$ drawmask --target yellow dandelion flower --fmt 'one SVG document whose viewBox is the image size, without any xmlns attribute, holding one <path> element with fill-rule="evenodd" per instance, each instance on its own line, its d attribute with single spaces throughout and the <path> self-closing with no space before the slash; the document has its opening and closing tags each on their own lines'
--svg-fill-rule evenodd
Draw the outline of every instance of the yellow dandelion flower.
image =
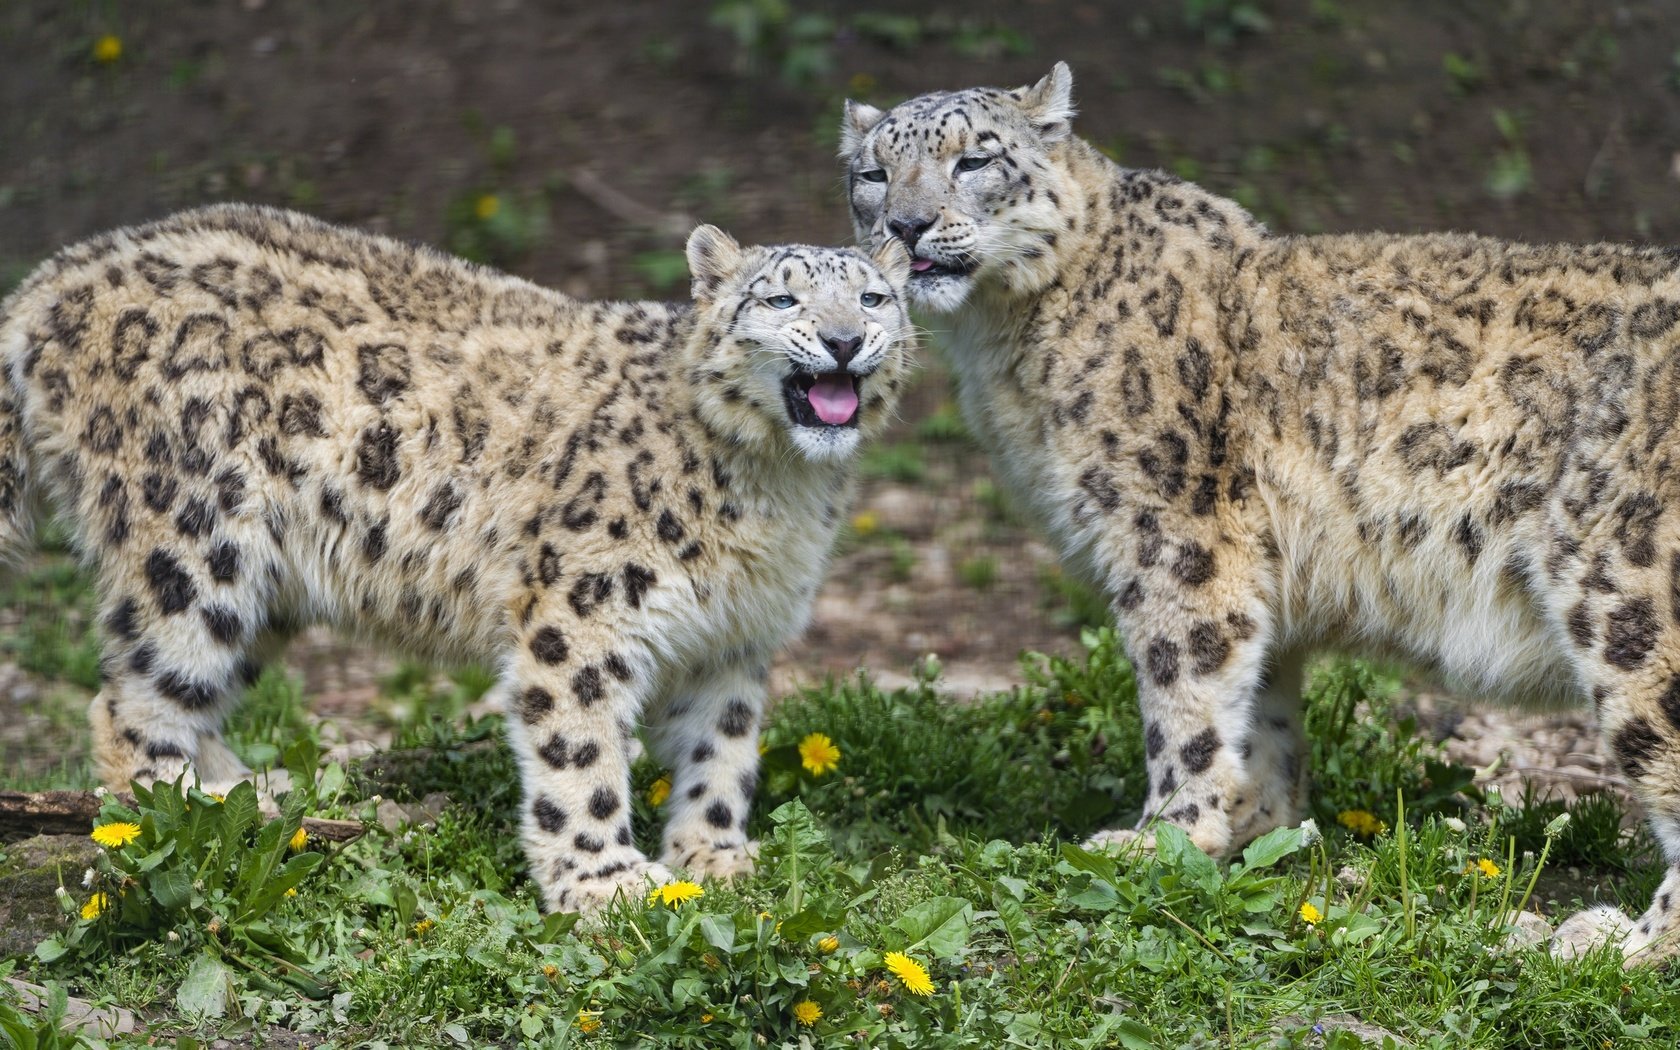
<svg viewBox="0 0 1680 1050">
<path fill-rule="evenodd" d="M 577 1015 L 576 1026 L 580 1031 L 586 1034 L 594 1033 L 601 1028 L 600 1011 L 580 1010 Z"/>
<path fill-rule="evenodd" d="M 227 800 L 225 794 L 219 793 L 209 793 L 207 796 L 217 803 L 223 803 Z"/>
<path fill-rule="evenodd" d="M 94 920 L 110 906 L 110 897 L 106 894 L 101 892 L 93 894 L 83 906 L 80 912 L 81 918 L 85 920 Z"/>
<path fill-rule="evenodd" d="M 824 1014 L 819 1004 L 806 1000 L 798 1003 L 793 1007 L 793 1015 L 801 1025 L 807 1027 L 813 1026 Z"/>
<path fill-rule="evenodd" d="M 663 884 L 652 891 L 648 901 L 661 903 L 675 910 L 680 904 L 702 897 L 704 890 L 698 885 L 690 881 L 681 880 Z"/>
<path fill-rule="evenodd" d="M 1300 918 L 1309 925 L 1315 925 L 1323 919 L 1323 914 L 1312 902 L 1308 901 L 1301 904 L 1299 911 Z"/>
<path fill-rule="evenodd" d="M 1487 879 L 1497 879 L 1501 874 L 1501 870 L 1493 860 L 1486 858 L 1481 858 L 1475 862 L 1474 869 L 1479 871 Z"/>
<path fill-rule="evenodd" d="M 298 896 L 298 891 L 296 887 L 290 887 L 285 891 L 284 896 L 287 897 L 294 897 Z"/>
<path fill-rule="evenodd" d="M 121 848 L 138 838 L 141 832 L 140 826 L 130 822 L 114 822 L 96 827 L 91 834 L 91 838 L 100 845 L 109 848 Z"/>
<path fill-rule="evenodd" d="M 1386 823 L 1367 810 L 1345 810 L 1338 814 L 1338 822 L 1362 837 L 1374 837 L 1387 831 L 1388 827 Z"/>
<path fill-rule="evenodd" d="M 542 966 L 541 971 L 545 978 L 552 981 L 556 979 L 559 973 L 558 967 L 553 964 L 546 964 Z"/>
<path fill-rule="evenodd" d="M 880 519 L 878 514 L 870 509 L 856 513 L 851 520 L 852 531 L 859 537 L 867 537 L 878 531 L 880 527 Z"/>
<path fill-rule="evenodd" d="M 888 952 L 883 960 L 887 970 L 899 979 L 907 991 L 918 996 L 928 996 L 933 993 L 934 987 L 926 969 L 918 962 L 901 952 Z"/>
<path fill-rule="evenodd" d="M 842 753 L 827 735 L 814 732 L 801 739 L 798 748 L 803 767 L 813 775 L 820 776 L 837 768 Z"/>
<path fill-rule="evenodd" d="M 305 829 L 300 827 L 291 837 L 288 843 L 289 849 L 294 852 L 303 850 L 307 844 L 308 835 Z"/>
<path fill-rule="evenodd" d="M 819 951 L 825 954 L 830 954 L 837 950 L 840 943 L 838 937 L 833 935 L 823 937 L 818 943 L 817 947 Z"/>
<path fill-rule="evenodd" d="M 671 792 L 671 782 L 669 776 L 662 776 L 649 786 L 645 794 L 646 801 L 652 806 L 658 807 L 664 804 Z"/>
<path fill-rule="evenodd" d="M 487 221 L 495 216 L 501 209 L 500 199 L 495 194 L 485 194 L 478 197 L 474 206 L 474 212 L 479 221 Z"/>
<path fill-rule="evenodd" d="M 428 918 L 421 920 L 413 924 L 413 931 L 416 936 L 423 936 L 431 931 L 436 925 L 435 921 Z"/>
<path fill-rule="evenodd" d="M 713 1014 L 709 1012 L 706 1012 L 701 1015 L 700 1020 L 702 1024 L 709 1024 L 715 1019 Z"/>
<path fill-rule="evenodd" d="M 97 62 L 103 65 L 109 65 L 119 60 L 123 53 L 123 45 L 120 38 L 112 34 L 105 34 L 96 39 L 91 50 L 92 57 Z"/>
</svg>

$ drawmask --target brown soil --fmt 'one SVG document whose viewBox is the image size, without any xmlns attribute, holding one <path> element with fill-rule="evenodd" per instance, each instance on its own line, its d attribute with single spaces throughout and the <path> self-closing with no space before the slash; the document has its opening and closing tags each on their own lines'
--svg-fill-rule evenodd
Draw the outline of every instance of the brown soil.
<svg viewBox="0 0 1680 1050">
<path fill-rule="evenodd" d="M 745 51 L 709 16 L 730 3 L 622 0 L 612 4 L 390 0 L 300 7 L 266 0 L 208 5 L 92 5 L 16 0 L 0 6 L 0 291 L 62 243 L 207 200 L 240 199 L 299 206 L 325 217 L 451 247 L 477 231 L 471 204 L 488 193 L 523 220 L 489 255 L 519 273 L 579 296 L 680 295 L 669 265 L 688 221 L 703 217 L 752 240 L 847 240 L 832 153 L 838 101 L 848 93 L 883 103 L 928 88 L 1031 81 L 1062 57 L 1076 69 L 1082 132 L 1132 165 L 1169 167 L 1246 202 L 1280 231 L 1469 229 L 1527 239 L 1680 240 L 1680 70 L 1672 52 L 1679 18 L 1658 3 L 1463 4 L 1325 0 L 1313 4 L 1057 3 L 1041 0 L 930 2 L 890 11 L 921 42 L 901 48 L 852 4 L 799 4 L 834 21 L 814 51 L 790 52 L 775 40 Z M 975 493 L 986 469 L 964 446 L 927 444 L 918 479 L 866 483 L 859 509 L 874 511 L 882 528 L 840 557 L 810 633 L 777 668 L 779 687 L 864 665 L 888 680 L 925 652 L 939 653 L 955 686 L 969 690 L 1009 683 L 1021 648 L 1069 650 L 1076 636 L 1044 580 L 1054 564 L 1046 548 Z M 350 716 L 368 701 L 385 656 L 312 644 L 293 652 L 322 708 Z M 936 368 L 907 406 L 901 440 L 947 399 Z M 809 84 L 795 87 L 779 71 L 813 53 L 829 66 Z M 41 737 L 0 746 L 6 769 L 21 749 L 57 761 Z M 96 63 L 92 43 L 107 32 L 122 40 L 120 59 Z M 1270 22 L 1253 33 L 1217 11 L 1263 10 Z"/>
</svg>

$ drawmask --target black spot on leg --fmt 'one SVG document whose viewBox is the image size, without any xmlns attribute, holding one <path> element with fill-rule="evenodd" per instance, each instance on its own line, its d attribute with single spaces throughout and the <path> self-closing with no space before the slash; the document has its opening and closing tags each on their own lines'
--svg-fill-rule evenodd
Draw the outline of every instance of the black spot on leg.
<svg viewBox="0 0 1680 1050">
<path fill-rule="evenodd" d="M 155 663 L 157 656 L 156 647 L 149 642 L 138 647 L 130 654 L 129 667 L 136 674 L 145 675 L 150 673 Z"/>
<path fill-rule="evenodd" d="M 1635 717 L 1623 723 L 1614 735 L 1612 748 L 1622 772 L 1630 779 L 1636 779 L 1644 775 L 1650 761 L 1660 752 L 1662 740 L 1654 726 L 1644 717 Z"/>
<path fill-rule="evenodd" d="M 599 787 L 592 793 L 588 805 L 590 815 L 598 820 L 607 820 L 620 808 L 621 800 L 617 793 L 608 788 Z"/>
<path fill-rule="evenodd" d="M 595 836 L 579 832 L 574 839 L 574 846 L 581 851 L 593 854 L 599 854 L 604 848 L 605 844 L 603 840 Z"/>
<path fill-rule="evenodd" d="M 705 818 L 711 826 L 721 829 L 727 829 L 733 825 L 733 813 L 725 803 L 719 802 L 713 802 L 705 812 Z"/>
<path fill-rule="evenodd" d="M 615 842 L 621 846 L 630 846 L 633 840 L 631 830 L 628 824 L 621 824 L 618 828 L 615 834 Z"/>
<path fill-rule="evenodd" d="M 1645 661 L 1656 642 L 1658 627 L 1651 598 L 1640 596 L 1632 599 L 1611 611 L 1607 618 L 1604 658 L 1607 663 L 1621 670 L 1633 670 Z"/>
<path fill-rule="evenodd" d="M 633 679 L 634 675 L 629 665 L 619 653 L 609 653 L 603 661 L 603 666 L 612 677 L 621 682 L 628 683 Z"/>
<path fill-rule="evenodd" d="M 686 534 L 686 530 L 679 519 L 669 510 L 665 509 L 661 511 L 656 527 L 660 539 L 673 544 L 681 541 Z"/>
<path fill-rule="evenodd" d="M 729 738 L 742 738 L 753 728 L 753 712 L 749 705 L 741 700 L 730 700 L 718 725 L 719 731 Z"/>
<path fill-rule="evenodd" d="M 201 615 L 210 634 L 215 640 L 224 645 L 232 645 L 240 638 L 243 628 L 239 617 L 234 611 L 226 606 L 217 604 L 201 607 Z"/>
<path fill-rule="evenodd" d="M 575 768 L 582 769 L 592 766 L 598 759 L 600 755 L 600 746 L 596 741 L 586 740 L 577 746 L 572 757 L 572 763 Z"/>
<path fill-rule="evenodd" d="M 604 694 L 604 685 L 600 670 L 593 665 L 586 665 L 574 674 L 572 681 L 573 694 L 583 706 L 588 707 L 600 700 Z"/>
<path fill-rule="evenodd" d="M 154 684 L 159 692 L 188 710 L 199 711 L 212 707 L 218 699 L 219 690 L 207 683 L 193 681 L 180 672 L 170 671 L 158 676 Z"/>
<path fill-rule="evenodd" d="M 526 689 L 520 697 L 519 705 L 521 717 L 526 725 L 535 725 L 554 708 L 554 699 L 551 693 L 540 687 L 533 686 Z"/>
<path fill-rule="evenodd" d="M 177 530 L 184 537 L 194 539 L 204 536 L 210 531 L 214 523 L 215 515 L 212 505 L 206 501 L 195 497 L 186 501 L 175 522 Z"/>
<path fill-rule="evenodd" d="M 1153 682 L 1160 687 L 1168 687 L 1176 681 L 1179 673 L 1179 664 L 1180 648 L 1176 643 L 1163 637 L 1158 637 L 1150 643 L 1147 654 L 1147 664 Z"/>
<path fill-rule="evenodd" d="M 1593 644 L 1595 631 L 1593 622 L 1586 601 L 1581 601 L 1574 605 L 1567 614 L 1567 629 L 1572 640 L 1580 647 L 1587 648 Z"/>
<path fill-rule="evenodd" d="M 1221 745 L 1221 740 L 1216 729 L 1209 727 L 1182 745 L 1180 749 L 1180 757 L 1189 772 L 1193 775 L 1202 773 L 1210 766 Z"/>
<path fill-rule="evenodd" d="M 1659 706 L 1673 728 L 1680 732 L 1680 675 L 1675 675 L 1670 681 L 1668 686 L 1663 694 L 1659 699 Z"/>
<path fill-rule="evenodd" d="M 569 743 L 561 734 L 552 734 L 537 751 L 547 764 L 556 769 L 565 769 L 568 763 Z"/>
<path fill-rule="evenodd" d="M 1146 757 L 1150 759 L 1157 757 L 1165 746 L 1165 736 L 1158 724 L 1150 723 L 1145 732 Z"/>
<path fill-rule="evenodd" d="M 560 630 L 552 626 L 543 626 L 533 636 L 529 646 L 534 658 L 547 665 L 554 665 L 565 661 L 569 654 L 569 646 Z"/>
<path fill-rule="evenodd" d="M 645 594 L 656 582 L 657 578 L 654 572 L 634 563 L 627 563 L 623 571 L 623 582 L 626 600 L 631 608 L 640 608 Z"/>
<path fill-rule="evenodd" d="M 690 758 L 691 763 L 702 763 L 707 761 L 714 757 L 715 751 L 712 745 L 708 743 L 701 743 L 695 746 L 691 753 Z"/>
<path fill-rule="evenodd" d="M 156 548 L 149 554 L 146 565 L 147 577 L 160 608 L 167 615 L 177 614 L 189 608 L 196 596 L 196 588 L 191 579 L 174 556 L 161 548 Z"/>
<path fill-rule="evenodd" d="M 125 597 L 106 618 L 106 630 L 113 637 L 127 641 L 133 641 L 139 634 L 138 622 L 139 604 L 133 597 Z"/>
<path fill-rule="evenodd" d="M 1209 621 L 1202 621 L 1193 626 L 1188 636 L 1189 652 L 1192 662 L 1192 671 L 1197 675 L 1209 674 L 1221 668 L 1227 661 L 1231 652 L 1231 645 L 1215 624 Z"/>
<path fill-rule="evenodd" d="M 1172 566 L 1172 572 L 1180 581 L 1190 586 L 1199 586 L 1211 580 L 1215 573 L 1215 561 L 1213 553 L 1196 541 L 1190 541 L 1181 545 L 1178 557 Z"/>
<path fill-rule="evenodd" d="M 540 794 L 533 804 L 532 811 L 540 829 L 548 834 L 557 834 L 566 826 L 566 816 L 563 810 L 547 796 Z"/>
</svg>

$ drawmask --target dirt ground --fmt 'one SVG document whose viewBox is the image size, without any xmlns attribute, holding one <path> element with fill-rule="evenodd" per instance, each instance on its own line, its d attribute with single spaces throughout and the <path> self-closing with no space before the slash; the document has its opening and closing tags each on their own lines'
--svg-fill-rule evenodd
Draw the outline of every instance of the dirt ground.
<svg viewBox="0 0 1680 1050">
<path fill-rule="evenodd" d="M 0 292 L 60 244 L 207 200 L 238 199 L 297 206 L 324 217 L 470 252 L 579 297 L 676 296 L 684 286 L 672 257 L 693 220 L 717 221 L 745 239 L 839 242 L 848 238 L 832 155 L 839 102 L 848 95 L 885 103 L 930 88 L 1030 82 L 1062 58 L 1076 71 L 1080 131 L 1129 165 L 1165 167 L 1240 199 L 1278 231 L 1470 229 L 1524 239 L 1680 241 L 1680 13 L 1661 3 L 1506 0 L 1497 3 L 1221 0 L 933 2 L 889 9 L 853 4 L 779 4 L 762 0 L 624 0 L 611 4 L 522 0 L 366 0 L 302 7 L 273 0 L 125 5 L 12 0 L 0 6 Z M 983 463 L 965 444 L 930 441 L 927 420 L 949 407 L 935 366 L 907 405 L 895 447 L 872 458 L 859 531 L 820 597 L 812 632 L 777 665 L 779 688 L 864 665 L 889 682 L 923 653 L 938 653 L 957 692 L 1014 682 L 1017 651 L 1072 649 L 1077 634 L 1048 550 L 998 506 Z M 1464 742 L 1462 756 L 1483 766 L 1502 746 L 1554 742 L 1520 764 L 1597 774 L 1588 733 L 1494 716 L 1441 716 L 1432 723 Z M 313 640 L 292 653 L 321 709 L 354 719 L 391 657 Z M 9 668 L 0 672 L 16 710 L 0 768 L 63 755 L 43 729 L 80 718 L 40 709 L 41 684 Z"/>
</svg>

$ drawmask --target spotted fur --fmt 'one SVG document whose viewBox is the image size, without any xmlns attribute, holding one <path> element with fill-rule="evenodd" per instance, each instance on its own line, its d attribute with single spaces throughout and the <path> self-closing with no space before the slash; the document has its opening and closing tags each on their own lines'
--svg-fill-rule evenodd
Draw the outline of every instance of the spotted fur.
<svg viewBox="0 0 1680 1050">
<path fill-rule="evenodd" d="M 803 627 L 851 490 L 853 449 L 884 424 L 905 376 L 904 253 L 798 247 L 744 248 L 707 226 L 688 242 L 696 304 L 583 303 L 450 257 L 273 210 L 227 205 L 115 232 L 63 251 L 0 306 L 0 355 L 7 372 L 0 412 L 0 530 L 12 548 L 24 537 L 37 493 L 57 504 L 96 577 L 105 639 L 103 687 L 91 707 L 100 777 L 112 788 L 192 774 L 219 787 L 249 774 L 218 735 L 231 695 L 283 638 L 308 622 L 335 623 L 429 657 L 496 662 L 509 700 L 508 730 L 524 776 L 523 832 L 532 873 L 551 908 L 593 906 L 672 867 L 725 876 L 751 867 L 745 827 L 758 763 L 756 739 L 771 653 Z M 632 845 L 628 783 L 629 736 L 645 715 L 653 752 L 674 771 L 662 864 L 651 864 Z M 860 385 L 856 426 L 797 426 L 784 383 L 841 368 Z"/>
<path fill-rule="evenodd" d="M 1071 74 L 1061 65 L 1037 85 L 1012 91 L 984 88 L 920 96 L 888 111 L 848 104 L 842 150 L 856 233 L 867 244 L 902 240 L 913 249 L 912 304 L 949 315 L 950 356 L 965 417 L 1014 493 L 1054 537 L 1067 562 L 1107 590 L 1138 674 L 1150 783 L 1145 820 L 1167 819 L 1217 855 L 1300 815 L 1304 780 L 1299 709 L 1301 653 L 1322 646 L 1406 658 L 1475 695 L 1594 705 L 1613 753 L 1672 863 L 1680 861 L 1680 361 L 1680 251 L 1607 245 L 1535 247 L 1464 235 L 1273 237 L 1235 204 L 1163 173 L 1122 169 L 1071 133 Z M 1680 866 L 1623 944 L 1630 957 L 1656 957 L 1680 937 Z"/>
</svg>

